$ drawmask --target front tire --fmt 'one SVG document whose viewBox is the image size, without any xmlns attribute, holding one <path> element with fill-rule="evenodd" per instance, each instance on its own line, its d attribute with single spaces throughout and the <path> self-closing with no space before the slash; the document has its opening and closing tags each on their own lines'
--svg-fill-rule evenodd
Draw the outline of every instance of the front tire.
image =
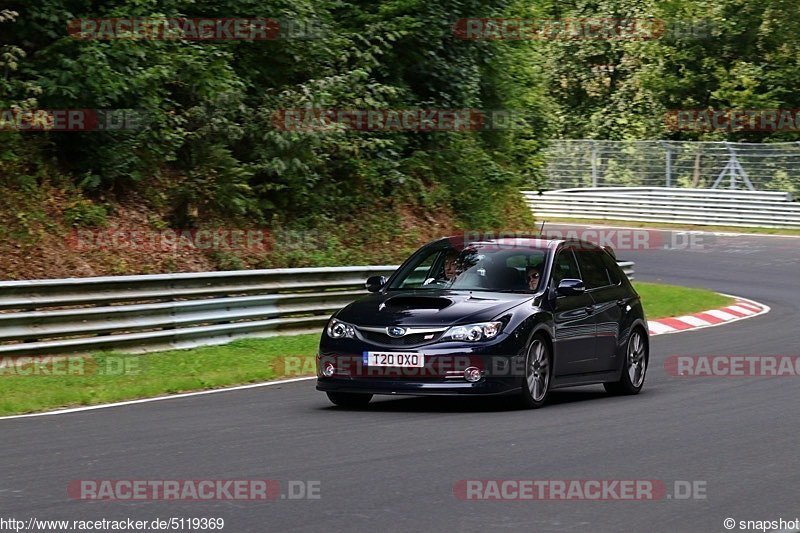
<svg viewBox="0 0 800 533">
<path fill-rule="evenodd" d="M 545 403 L 549 392 L 552 372 L 552 355 L 548 343 L 540 336 L 536 336 L 528 347 L 525 363 L 525 376 L 522 386 L 521 401 L 524 408 L 541 408 Z"/>
<path fill-rule="evenodd" d="M 649 358 L 649 350 L 648 343 L 641 329 L 636 328 L 632 333 L 629 339 L 626 350 L 626 358 L 620 380 L 616 382 L 604 383 L 604 388 L 608 393 L 618 395 L 634 395 L 640 392 L 644 384 Z"/>
<path fill-rule="evenodd" d="M 337 406 L 348 408 L 362 408 L 366 406 L 372 398 L 373 394 L 346 393 L 338 392 L 327 392 L 328 399 Z"/>
</svg>

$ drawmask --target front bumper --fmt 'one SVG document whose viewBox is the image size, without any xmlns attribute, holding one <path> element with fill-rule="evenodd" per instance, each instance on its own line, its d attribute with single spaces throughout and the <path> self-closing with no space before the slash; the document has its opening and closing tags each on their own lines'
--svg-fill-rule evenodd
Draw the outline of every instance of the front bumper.
<svg viewBox="0 0 800 533">
<path fill-rule="evenodd" d="M 461 382 L 431 382 L 402 380 L 379 380 L 326 378 L 318 377 L 316 389 L 320 391 L 372 394 L 379 395 L 404 395 L 425 396 L 429 395 L 442 396 L 484 396 L 512 394 L 520 392 L 520 382 L 515 380 L 515 384 L 492 379 L 485 379 L 475 383 Z"/>
<path fill-rule="evenodd" d="M 411 348 L 376 346 L 359 339 L 347 339 L 332 341 L 323 340 L 317 360 L 318 379 L 316 388 L 321 391 L 389 395 L 433 395 L 472 396 L 513 394 L 520 391 L 524 374 L 524 346 L 515 335 L 502 335 L 491 342 L 481 343 L 437 343 Z M 363 353 L 368 351 L 415 353 L 425 355 L 425 368 L 367 367 L 363 361 Z M 469 367 L 478 367 L 482 372 L 482 378 L 475 382 L 468 382 L 462 373 Z M 329 362 L 337 369 L 333 376 L 327 377 L 320 374 L 321 366 Z"/>
</svg>

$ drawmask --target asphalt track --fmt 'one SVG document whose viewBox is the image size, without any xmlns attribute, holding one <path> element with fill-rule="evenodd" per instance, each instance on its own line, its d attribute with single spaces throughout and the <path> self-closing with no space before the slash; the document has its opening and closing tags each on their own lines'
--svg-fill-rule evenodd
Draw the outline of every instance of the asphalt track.
<svg viewBox="0 0 800 533">
<path fill-rule="evenodd" d="M 722 520 L 771 520 L 800 518 L 800 450 L 800 378 L 678 378 L 667 375 L 662 362 L 670 355 L 800 355 L 797 341 L 800 322 L 800 239 L 750 236 L 709 236 L 689 250 L 647 250 L 620 253 L 621 258 L 635 260 L 638 279 L 705 287 L 750 298 L 773 307 L 770 314 L 730 325 L 652 338 L 650 367 L 644 392 L 636 397 L 608 397 L 599 386 L 554 392 L 549 406 L 537 411 L 516 410 L 505 403 L 432 398 L 380 399 L 364 412 L 333 409 L 311 381 L 57 416 L 0 421 L 2 478 L 0 482 L 0 518 L 89 519 L 224 517 L 226 531 L 471 531 L 501 529 L 540 531 L 725 531 Z M 181 502 L 157 501 L 133 502 L 76 501 L 67 497 L 66 485 L 74 479 L 261 479 L 320 481 L 320 500 Z M 671 492 L 674 479 L 705 482 L 706 499 L 642 501 L 462 501 L 453 496 L 454 482 L 467 479 L 653 479 L 665 481 Z"/>
</svg>

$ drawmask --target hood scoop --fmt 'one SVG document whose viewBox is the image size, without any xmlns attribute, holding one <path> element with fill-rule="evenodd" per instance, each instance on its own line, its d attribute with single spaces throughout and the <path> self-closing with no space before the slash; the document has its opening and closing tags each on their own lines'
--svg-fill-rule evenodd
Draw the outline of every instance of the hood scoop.
<svg viewBox="0 0 800 533">
<path fill-rule="evenodd" d="M 470 295 L 466 300 L 467 301 L 480 301 L 491 302 L 495 302 L 498 300 L 495 298 L 478 297 L 471 294 Z"/>
<path fill-rule="evenodd" d="M 450 299 L 438 297 L 412 296 L 399 296 L 390 298 L 381 304 L 380 309 L 385 309 L 389 311 L 424 310 L 433 310 L 438 311 L 446 308 L 454 303 Z"/>
</svg>

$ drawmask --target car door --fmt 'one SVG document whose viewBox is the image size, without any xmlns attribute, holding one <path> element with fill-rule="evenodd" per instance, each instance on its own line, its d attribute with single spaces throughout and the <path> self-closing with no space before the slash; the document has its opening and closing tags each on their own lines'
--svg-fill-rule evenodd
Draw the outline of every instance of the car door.
<svg viewBox="0 0 800 533">
<path fill-rule="evenodd" d="M 595 361 L 592 371 L 603 371 L 618 368 L 617 349 L 620 336 L 620 326 L 622 319 L 623 307 L 627 303 L 626 296 L 627 292 L 619 277 L 616 268 L 610 268 L 610 263 L 614 262 L 610 255 L 602 249 L 593 245 L 586 244 L 580 246 L 576 251 L 579 267 L 585 284 L 594 304 L 593 318 L 596 326 Z"/>
<path fill-rule="evenodd" d="M 561 376 L 592 372 L 596 365 L 595 356 L 595 341 L 596 327 L 594 318 L 590 312 L 594 302 L 588 293 L 578 295 L 560 296 L 556 295 L 553 306 L 554 324 L 554 375 Z M 580 279 L 580 273 L 572 248 L 562 248 L 557 254 L 554 260 L 551 281 L 553 287 L 557 288 L 560 281 L 564 279 Z"/>
</svg>

